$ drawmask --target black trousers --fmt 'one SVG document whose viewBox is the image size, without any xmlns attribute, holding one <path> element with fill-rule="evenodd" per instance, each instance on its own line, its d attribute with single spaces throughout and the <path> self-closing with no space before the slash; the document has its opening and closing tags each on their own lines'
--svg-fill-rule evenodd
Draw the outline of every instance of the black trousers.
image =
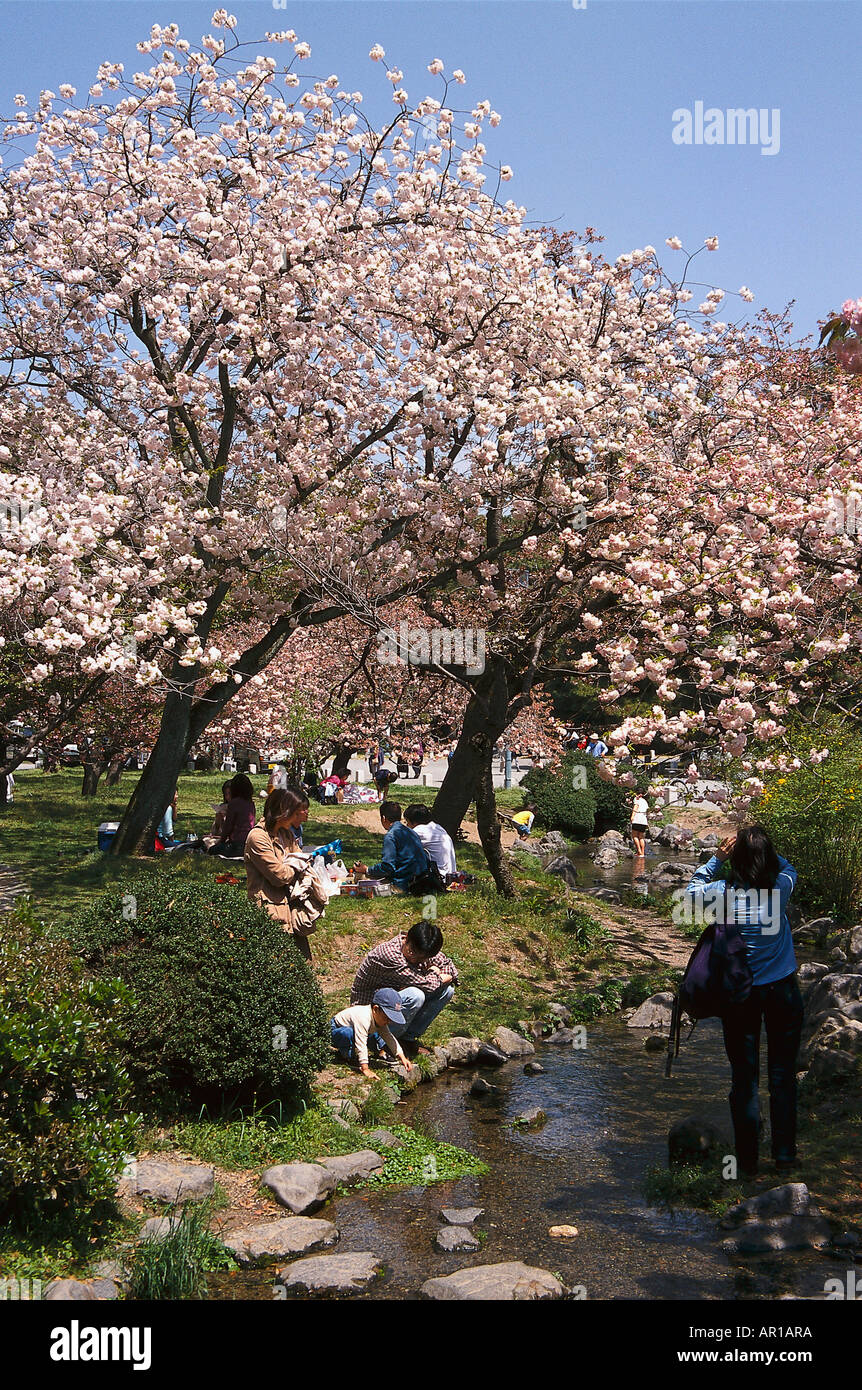
<svg viewBox="0 0 862 1390">
<path fill-rule="evenodd" d="M 803 1004 L 795 972 L 780 981 L 753 987 L 749 998 L 742 1004 L 730 1007 L 722 1020 L 725 1046 L 732 1070 L 732 1088 L 729 1096 L 737 1159 L 742 1170 L 753 1170 L 758 1163 L 760 1120 L 758 1088 L 760 1067 L 760 1041 L 761 1019 L 765 1024 L 773 1160 L 788 1162 L 796 1158 L 797 1091 L 796 1070 L 803 1018 Z"/>
</svg>

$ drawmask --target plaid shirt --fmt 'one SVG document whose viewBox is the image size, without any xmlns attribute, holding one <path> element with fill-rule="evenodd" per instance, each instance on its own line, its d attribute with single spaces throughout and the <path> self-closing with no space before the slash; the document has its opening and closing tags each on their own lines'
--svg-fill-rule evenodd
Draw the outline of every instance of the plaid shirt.
<svg viewBox="0 0 862 1390">
<path fill-rule="evenodd" d="M 350 1004 L 371 1004 L 376 989 L 389 987 L 400 991 L 413 985 L 430 993 L 439 988 L 441 974 L 451 975 L 453 984 L 459 983 L 457 970 L 452 960 L 441 952 L 426 963 L 419 965 L 412 965 L 407 962 L 402 951 L 403 937 L 400 935 L 373 948 L 365 958 L 358 970 L 351 989 Z"/>
</svg>

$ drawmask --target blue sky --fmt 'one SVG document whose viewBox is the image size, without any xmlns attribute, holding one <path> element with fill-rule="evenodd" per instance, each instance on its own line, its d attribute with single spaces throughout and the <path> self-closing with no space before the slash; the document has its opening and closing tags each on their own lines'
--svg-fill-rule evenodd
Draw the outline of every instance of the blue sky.
<svg viewBox="0 0 862 1390">
<path fill-rule="evenodd" d="M 856 0 L 795 0 L 775 4 L 752 0 L 591 0 L 576 10 L 570 0 L 403 0 L 312 0 L 275 11 L 270 0 L 238 0 L 226 7 L 238 17 L 241 36 L 259 40 L 266 29 L 291 27 L 313 47 L 304 71 L 319 77 L 335 72 L 349 90 L 361 90 L 371 113 L 391 114 L 390 88 L 383 70 L 390 61 L 403 69 L 410 98 L 440 90 L 425 68 L 435 56 L 467 73 L 467 86 L 453 88 L 449 100 L 467 106 L 486 97 L 503 116 L 501 127 L 488 133 L 488 153 L 516 171 L 504 192 L 527 207 L 531 220 L 579 230 L 590 224 L 606 237 L 605 250 L 610 255 L 651 243 L 660 249 L 671 272 L 682 262 L 664 247 L 665 236 L 678 235 L 690 250 L 717 233 L 721 249 L 700 257 L 698 278 L 732 291 L 748 284 L 757 297 L 748 310 L 736 299 L 723 310 L 726 318 L 796 300 L 793 316 L 798 336 L 815 331 L 817 319 L 862 291 L 859 262 L 862 155 L 859 55 L 862 50 L 862 3 Z M 0 112 L 9 114 L 12 96 L 72 82 L 83 94 L 102 58 L 124 61 L 129 72 L 148 64 L 134 47 L 154 23 L 177 22 L 189 39 L 208 31 L 215 2 L 176 3 L 172 0 L 73 0 L 0 0 Z M 780 111 L 780 147 L 774 155 L 761 154 L 761 144 L 681 145 L 673 142 L 673 112 L 696 104 L 723 111 L 738 107 Z M 375 66 L 366 55 L 375 41 L 386 49 L 387 64 Z"/>
</svg>

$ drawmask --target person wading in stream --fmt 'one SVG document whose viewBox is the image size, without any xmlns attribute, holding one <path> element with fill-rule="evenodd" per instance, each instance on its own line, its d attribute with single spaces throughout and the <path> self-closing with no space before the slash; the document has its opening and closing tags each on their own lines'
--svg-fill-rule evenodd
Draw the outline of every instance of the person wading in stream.
<svg viewBox="0 0 862 1390">
<path fill-rule="evenodd" d="M 724 1041 L 732 1072 L 732 1087 L 729 1098 L 738 1164 L 743 1176 L 755 1176 L 758 1168 L 760 1117 L 758 1089 L 761 1019 L 766 1024 L 772 1155 L 778 1169 L 786 1172 L 796 1161 L 797 1092 L 796 1073 L 803 1018 L 803 1004 L 796 974 L 797 966 L 786 908 L 797 878 L 796 870 L 777 854 L 765 829 L 755 824 L 726 839 L 708 862 L 697 869 L 685 892 L 694 896 L 708 894 L 717 920 L 736 924 L 744 940 L 754 983 L 745 1002 L 726 1005 L 722 1014 Z M 719 877 L 726 860 L 730 871 L 727 878 Z"/>
</svg>

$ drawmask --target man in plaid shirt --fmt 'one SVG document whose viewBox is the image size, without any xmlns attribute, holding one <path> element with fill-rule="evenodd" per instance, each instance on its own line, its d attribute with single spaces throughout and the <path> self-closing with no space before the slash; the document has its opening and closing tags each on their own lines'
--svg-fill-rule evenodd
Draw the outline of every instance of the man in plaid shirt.
<svg viewBox="0 0 862 1390">
<path fill-rule="evenodd" d="M 405 935 L 400 935 L 373 948 L 362 962 L 354 980 L 350 997 L 350 1005 L 370 1003 L 378 988 L 394 988 L 401 997 L 405 1024 L 391 1024 L 392 1032 L 400 1038 L 408 1053 L 419 1051 L 419 1039 L 453 996 L 458 980 L 457 967 L 441 950 L 443 939 L 442 932 L 435 922 L 423 920 L 414 924 Z"/>
</svg>

